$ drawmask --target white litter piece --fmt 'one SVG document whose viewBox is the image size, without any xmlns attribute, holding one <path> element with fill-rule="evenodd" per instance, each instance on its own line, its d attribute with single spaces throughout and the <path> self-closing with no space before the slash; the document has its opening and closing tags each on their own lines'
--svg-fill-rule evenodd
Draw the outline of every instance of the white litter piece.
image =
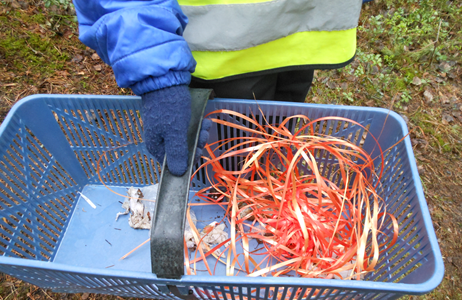
<svg viewBox="0 0 462 300">
<path fill-rule="evenodd" d="M 152 202 L 157 200 L 157 198 L 158 188 L 159 184 L 153 184 L 155 185 L 146 186 L 140 189 L 143 195 L 143 199 L 147 199 L 142 201 L 145 206 L 145 210 L 149 211 L 152 217 L 153 215 L 155 202 Z M 150 201 L 147 200 L 152 200 Z"/>
<path fill-rule="evenodd" d="M 228 239 L 228 233 L 224 231 L 225 229 L 225 224 L 221 224 L 217 225 L 217 222 L 212 222 L 199 231 L 200 237 L 202 239 L 201 244 L 204 251 L 208 248 L 212 248 Z M 193 231 L 190 226 L 189 222 L 186 222 L 184 235 L 186 242 L 187 248 L 194 251 L 197 247 L 196 240 L 195 242 Z M 194 225 L 196 225 L 197 219 L 195 213 L 191 209 L 190 215 Z M 218 255 L 222 252 L 218 249 L 214 252 Z M 226 247 L 229 243 L 223 245 Z"/>
<path fill-rule="evenodd" d="M 125 200 L 121 207 L 125 209 L 125 211 L 117 214 L 116 219 L 121 215 L 129 214 L 129 226 L 136 229 L 150 229 L 151 225 L 151 214 L 149 210 L 145 209 L 144 203 L 139 199 L 143 198 L 143 194 L 139 188 L 130 187 L 127 192 L 129 199 Z"/>
<path fill-rule="evenodd" d="M 206 243 L 210 245 L 214 245 L 219 244 L 223 242 L 228 239 L 228 233 L 224 231 L 225 227 L 225 224 L 221 224 L 217 225 L 217 222 L 213 222 L 207 226 L 202 230 L 201 234 L 203 237 L 203 241 Z M 213 228 L 210 232 L 206 233 L 211 227 Z"/>
<path fill-rule="evenodd" d="M 78 192 L 85 201 L 94 209 L 96 209 L 96 205 L 86 196 L 80 192 Z"/>
<path fill-rule="evenodd" d="M 187 248 L 190 249 L 194 249 L 196 248 L 196 244 L 194 238 L 193 232 L 188 221 L 186 220 L 185 224 L 185 228 L 184 237 L 186 241 Z M 194 212 L 195 211 L 190 210 L 190 216 L 192 220 L 194 225 L 196 224 L 197 220 L 196 216 Z"/>
<path fill-rule="evenodd" d="M 124 210 L 126 211 L 117 213 L 116 218 L 115 220 L 117 221 L 119 217 L 119 216 L 128 214 L 130 210 L 129 202 L 127 201 L 126 201 L 122 204 L 122 208 L 126 209 Z"/>
<path fill-rule="evenodd" d="M 202 240 L 202 247 L 205 251 L 207 249 L 206 246 L 212 248 L 228 239 L 228 233 L 224 231 L 225 227 L 224 223 L 217 225 L 217 222 L 213 222 L 201 229 L 200 233 Z M 217 249 L 214 253 L 218 255 L 222 254 L 221 253 L 221 249 Z M 226 247 L 231 243 L 227 242 L 224 246 Z"/>
</svg>

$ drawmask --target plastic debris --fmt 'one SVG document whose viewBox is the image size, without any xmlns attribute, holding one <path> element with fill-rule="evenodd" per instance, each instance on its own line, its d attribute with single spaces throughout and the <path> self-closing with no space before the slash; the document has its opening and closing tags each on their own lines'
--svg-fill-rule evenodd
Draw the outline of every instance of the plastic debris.
<svg viewBox="0 0 462 300">
<path fill-rule="evenodd" d="M 145 210 L 147 210 L 150 212 L 151 216 L 153 216 L 155 204 L 154 200 L 155 201 L 157 200 L 157 196 L 159 184 L 153 184 L 155 185 L 151 185 L 140 188 L 141 191 L 144 196 L 142 201 L 145 206 Z"/>
<path fill-rule="evenodd" d="M 213 222 L 201 229 L 199 232 L 201 239 L 201 244 L 203 249 L 207 251 L 207 247 L 212 248 L 228 239 L 228 233 L 224 231 L 225 229 L 225 224 L 218 224 L 217 222 Z M 195 250 L 197 246 L 196 242 L 194 238 L 193 230 L 188 222 L 185 222 L 185 228 L 184 237 L 186 242 L 187 248 L 191 250 Z M 197 219 L 194 211 L 190 210 L 189 213 L 191 217 L 193 224 L 196 225 Z M 214 252 L 218 255 L 222 252 L 218 249 Z M 228 243 L 224 246 L 227 247 Z"/>
<path fill-rule="evenodd" d="M 225 224 L 221 224 L 217 225 L 219 223 L 215 222 L 213 222 L 208 225 L 204 227 L 204 228 L 200 233 L 202 237 L 203 235 L 203 240 L 201 240 L 211 248 L 213 248 L 215 244 L 216 245 L 221 243 L 227 240 L 228 238 L 228 233 L 224 231 L 225 227 Z M 222 252 L 218 249 L 214 252 L 219 255 Z M 226 244 L 225 247 L 227 246 Z"/>
<path fill-rule="evenodd" d="M 184 237 L 186 241 L 187 248 L 190 249 L 194 249 L 196 248 L 196 244 L 194 240 L 194 237 L 193 232 L 190 226 L 189 222 L 185 222 L 185 228 Z M 194 211 L 190 210 L 190 215 L 192 220 L 194 224 L 195 225 L 197 221 L 196 215 L 195 215 Z"/>
<path fill-rule="evenodd" d="M 96 209 L 96 205 L 86 196 L 80 192 L 78 192 L 85 201 L 94 209 Z"/>
<path fill-rule="evenodd" d="M 130 199 L 125 200 L 121 207 L 126 210 L 121 213 L 119 212 L 116 217 L 116 220 L 118 220 L 119 216 L 122 215 L 130 214 L 129 219 L 129 226 L 136 229 L 150 229 L 151 225 L 151 213 L 149 209 L 145 209 L 145 205 L 140 199 L 144 198 L 142 191 L 138 188 L 130 187 L 127 192 Z"/>
</svg>

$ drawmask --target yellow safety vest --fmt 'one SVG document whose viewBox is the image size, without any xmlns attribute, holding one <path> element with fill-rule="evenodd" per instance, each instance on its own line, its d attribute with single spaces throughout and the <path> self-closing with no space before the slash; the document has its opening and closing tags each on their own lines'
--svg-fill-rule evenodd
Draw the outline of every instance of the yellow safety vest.
<svg viewBox="0 0 462 300">
<path fill-rule="evenodd" d="M 192 51 L 193 55 L 197 62 L 196 70 L 193 76 L 207 80 L 212 80 L 249 73 L 255 73 L 297 66 L 304 66 L 317 69 L 338 68 L 347 64 L 353 59 L 356 49 L 356 30 L 361 8 L 362 0 L 274 0 L 270 1 L 260 0 L 179 0 L 182 9 L 190 21 L 184 33 L 184 37 Z"/>
</svg>

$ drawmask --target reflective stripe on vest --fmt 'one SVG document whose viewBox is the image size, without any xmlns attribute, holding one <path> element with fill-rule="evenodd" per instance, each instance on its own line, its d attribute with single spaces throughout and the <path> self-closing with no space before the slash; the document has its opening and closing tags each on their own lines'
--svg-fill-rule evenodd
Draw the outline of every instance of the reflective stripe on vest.
<svg viewBox="0 0 462 300">
<path fill-rule="evenodd" d="M 184 33 L 185 38 L 189 45 L 198 64 L 194 76 L 204 79 L 215 79 L 247 73 L 291 66 L 306 65 L 325 66 L 343 64 L 354 56 L 356 48 L 356 31 L 362 0 L 276 0 L 263 2 L 259 0 L 235 0 L 179 0 L 183 12 L 189 17 L 189 23 Z"/>
</svg>

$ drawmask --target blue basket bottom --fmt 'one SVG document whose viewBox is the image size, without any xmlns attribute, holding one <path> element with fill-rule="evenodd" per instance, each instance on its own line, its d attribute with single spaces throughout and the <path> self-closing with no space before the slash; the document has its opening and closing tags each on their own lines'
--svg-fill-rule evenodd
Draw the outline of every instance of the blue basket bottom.
<svg viewBox="0 0 462 300">
<path fill-rule="evenodd" d="M 120 260 L 120 258 L 148 239 L 150 230 L 131 228 L 128 223 L 128 215 L 121 215 L 116 222 L 116 213 L 123 212 L 122 203 L 126 199 L 112 192 L 102 185 L 88 185 L 80 192 L 86 196 L 96 205 L 96 209 L 92 208 L 83 198 L 79 197 L 77 204 L 55 258 L 54 262 L 67 265 L 103 269 L 107 268 L 139 272 L 151 272 L 151 259 L 149 242 L 144 245 L 124 260 Z M 192 208 L 197 218 L 197 228 L 202 228 L 214 221 L 219 221 L 223 218 L 224 210 L 218 206 L 196 206 Z M 206 266 L 202 263 L 197 264 L 198 275 L 207 275 Z M 121 195 L 126 195 L 127 187 L 109 187 Z M 218 266 L 215 272 L 225 274 L 225 266 Z M 194 197 L 194 192 L 190 192 L 190 202 L 197 203 L 198 199 Z M 207 260 L 213 267 L 216 261 L 215 257 L 211 257 Z M 190 258 L 194 259 L 194 253 L 190 253 Z"/>
<path fill-rule="evenodd" d="M 103 186 L 95 185 L 88 185 L 80 192 L 86 196 L 97 206 L 94 210 L 81 196 L 79 199 L 55 258 L 53 262 L 76 266 L 96 268 L 112 268 L 116 269 L 143 272 L 151 272 L 150 254 L 149 243 L 135 252 L 135 254 L 124 260 L 119 259 L 124 255 L 149 238 L 149 230 L 131 228 L 128 224 L 128 215 L 121 215 L 117 221 L 115 220 L 117 213 L 124 211 L 121 203 L 126 199 L 113 193 Z M 123 187 L 110 187 L 117 192 L 125 196 L 127 189 Z"/>
</svg>

